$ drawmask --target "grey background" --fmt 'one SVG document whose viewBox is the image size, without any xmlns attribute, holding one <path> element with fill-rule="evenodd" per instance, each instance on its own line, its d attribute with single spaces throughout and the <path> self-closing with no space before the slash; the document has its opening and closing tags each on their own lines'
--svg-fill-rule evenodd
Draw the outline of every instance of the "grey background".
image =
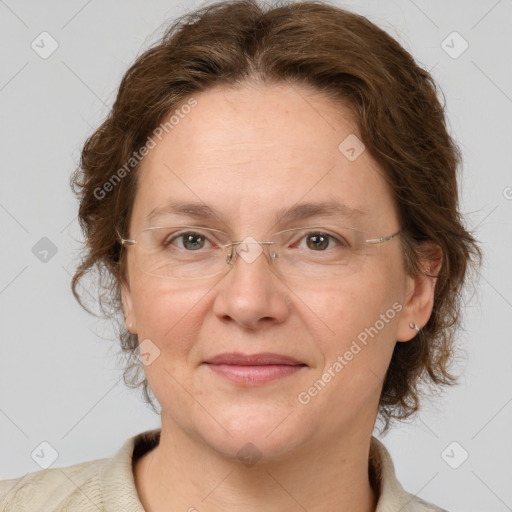
<svg viewBox="0 0 512 512">
<path fill-rule="evenodd" d="M 113 455 L 127 437 L 159 425 L 159 418 L 143 405 L 137 392 L 126 390 L 116 360 L 117 346 L 106 324 L 83 311 L 71 296 L 70 278 L 78 259 L 80 232 L 76 219 L 77 207 L 67 181 L 78 160 L 81 144 L 108 112 L 121 78 L 131 62 L 158 37 L 168 20 L 201 4 L 196 1 L 46 1 L 0 0 L 0 233 L 1 237 L 0 304 L 2 335 L 0 365 L 0 478 L 10 478 L 41 469 L 30 455 L 45 440 L 59 453 L 53 468 Z M 336 3 L 366 16 L 396 37 L 437 80 L 446 97 L 450 129 L 464 151 L 462 206 L 468 225 L 482 242 L 487 257 L 472 302 L 466 309 L 465 330 L 460 333 L 459 345 L 467 355 L 457 365 L 464 374 L 458 386 L 447 391 L 442 398 L 426 403 L 420 418 L 396 428 L 383 439 L 392 454 L 399 480 L 406 489 L 453 512 L 512 510 L 511 461 L 512 389 L 512 342 L 509 325 L 512 312 L 512 275 L 510 271 L 512 240 L 512 177 L 511 168 L 512 88 L 511 53 L 512 1 L 373 0 Z M 45 30 L 58 42 L 58 49 L 45 60 L 30 47 Z M 32 250 L 46 236 L 58 251 L 42 262 Z M 457 470 L 449 466 L 461 461 L 461 446 L 470 456 Z M 455 59 L 464 44 L 455 31 L 467 41 L 469 48 Z M 453 451 L 444 449 L 455 440 L 458 444 Z"/>
</svg>

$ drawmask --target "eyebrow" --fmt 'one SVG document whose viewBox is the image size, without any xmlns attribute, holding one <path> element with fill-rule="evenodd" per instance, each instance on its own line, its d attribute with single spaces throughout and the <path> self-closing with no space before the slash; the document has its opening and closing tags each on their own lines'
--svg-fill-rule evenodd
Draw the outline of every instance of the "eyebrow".
<svg viewBox="0 0 512 512">
<path fill-rule="evenodd" d="M 276 224 L 315 217 L 330 217 L 358 218 L 366 216 L 367 212 L 359 208 L 350 207 L 341 202 L 334 200 L 324 202 L 308 202 L 295 205 L 289 209 L 283 208 L 277 211 L 274 219 Z M 224 222 L 225 220 L 221 214 L 206 204 L 194 203 L 169 202 L 165 205 L 156 207 L 147 215 L 146 219 L 151 222 L 157 218 L 166 215 L 179 215 L 202 220 L 211 220 L 217 218 Z"/>
</svg>

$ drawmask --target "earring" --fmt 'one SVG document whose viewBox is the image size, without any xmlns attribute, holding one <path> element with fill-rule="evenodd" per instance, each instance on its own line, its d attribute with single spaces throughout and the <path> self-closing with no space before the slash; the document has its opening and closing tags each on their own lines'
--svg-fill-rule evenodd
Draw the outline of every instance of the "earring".
<svg viewBox="0 0 512 512">
<path fill-rule="evenodd" d="M 416 330 L 418 334 L 420 330 L 420 328 L 414 323 L 410 322 L 409 325 L 410 328 Z"/>
</svg>

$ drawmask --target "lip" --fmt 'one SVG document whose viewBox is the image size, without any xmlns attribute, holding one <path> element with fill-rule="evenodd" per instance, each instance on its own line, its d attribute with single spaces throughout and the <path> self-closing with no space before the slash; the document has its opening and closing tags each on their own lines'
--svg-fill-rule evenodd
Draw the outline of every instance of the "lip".
<svg viewBox="0 0 512 512">
<path fill-rule="evenodd" d="M 267 353 L 253 354 L 227 353 L 221 354 L 209 359 L 204 363 L 215 373 L 233 382 L 246 386 L 256 386 L 265 384 L 272 381 L 292 375 L 308 366 L 291 357 L 277 354 Z"/>
<path fill-rule="evenodd" d="M 205 361 L 205 363 L 217 365 L 228 365 L 251 366 L 274 365 L 300 365 L 304 364 L 291 357 L 283 355 L 271 353 L 245 354 L 237 353 L 222 353 Z"/>
</svg>

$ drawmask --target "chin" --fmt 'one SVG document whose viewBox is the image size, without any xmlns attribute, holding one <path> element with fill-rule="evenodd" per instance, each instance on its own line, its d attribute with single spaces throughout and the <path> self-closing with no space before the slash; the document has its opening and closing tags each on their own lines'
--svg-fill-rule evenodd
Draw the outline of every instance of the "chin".
<svg viewBox="0 0 512 512">
<path fill-rule="evenodd" d="M 226 434 L 222 436 L 212 436 L 210 432 L 205 433 L 203 439 L 212 449 L 216 451 L 225 458 L 234 461 L 238 461 L 247 466 L 251 466 L 257 463 L 260 464 L 271 463 L 284 460 L 290 456 L 301 447 L 302 440 L 295 435 L 284 433 L 277 435 L 272 439 L 262 432 L 256 432 L 250 429 L 244 431 L 236 434 L 231 437 Z"/>
<path fill-rule="evenodd" d="M 249 459 L 256 460 L 260 463 L 281 460 L 307 442 L 308 436 L 308 430 L 297 412 L 289 407 L 282 407 L 277 404 L 273 407 L 266 404 L 261 406 L 253 405 L 241 406 L 221 409 L 222 413 L 215 414 L 215 417 L 222 426 L 215 422 L 215 427 L 212 426 L 212 422 L 207 420 L 205 424 L 198 428 L 197 433 L 210 447 L 229 459 L 237 459 L 244 463 Z"/>
</svg>

